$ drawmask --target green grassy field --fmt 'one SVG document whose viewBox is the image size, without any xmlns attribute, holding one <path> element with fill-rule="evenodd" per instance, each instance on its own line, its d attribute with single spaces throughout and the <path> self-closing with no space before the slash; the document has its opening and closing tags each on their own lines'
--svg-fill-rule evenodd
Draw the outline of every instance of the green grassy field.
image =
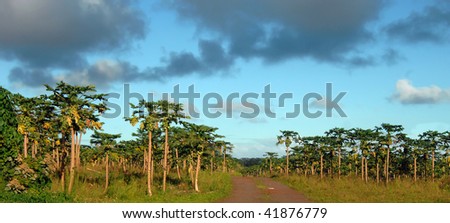
<svg viewBox="0 0 450 223">
<path fill-rule="evenodd" d="M 217 172 L 212 174 L 208 172 L 201 172 L 199 182 L 200 192 L 196 194 L 190 185 L 190 181 L 186 180 L 179 181 L 176 174 L 171 174 L 168 181 L 169 183 L 166 192 L 162 191 L 159 181 L 159 176 L 155 176 L 155 184 L 153 190 L 153 197 L 148 197 L 147 192 L 146 175 L 141 175 L 133 176 L 126 180 L 121 176 L 113 172 L 110 181 L 110 185 L 106 194 L 104 191 L 104 179 L 103 174 L 94 172 L 80 171 L 78 179 L 75 183 L 74 190 L 71 195 L 67 195 L 61 192 L 60 186 L 58 181 L 54 180 L 52 185 L 47 189 L 38 191 L 34 190 L 30 190 L 25 194 L 12 194 L 0 189 L 0 202 L 21 202 L 26 203 L 37 202 L 41 203 L 48 202 L 105 203 L 143 203 L 150 202 L 161 203 L 170 202 L 174 203 L 201 202 L 214 202 L 228 196 L 231 192 L 231 175 Z M 4 189 L 4 182 L 0 186 Z"/>
<path fill-rule="evenodd" d="M 446 202 L 450 202 L 450 187 L 442 188 L 443 180 L 436 180 L 435 182 L 427 181 L 419 181 L 415 183 L 410 180 L 397 180 L 390 182 L 388 186 L 382 184 L 378 185 L 374 182 L 363 183 L 359 178 L 346 177 L 339 179 L 334 178 L 322 179 L 311 177 L 306 178 L 302 176 L 292 176 L 288 178 L 284 177 L 276 178 L 279 181 L 303 193 L 307 198 L 313 202 L 334 202 L 338 203 L 345 202 L 352 202 L 377 203 L 381 202 L 392 203 L 412 203 L 419 202 L 423 203 Z"/>
</svg>

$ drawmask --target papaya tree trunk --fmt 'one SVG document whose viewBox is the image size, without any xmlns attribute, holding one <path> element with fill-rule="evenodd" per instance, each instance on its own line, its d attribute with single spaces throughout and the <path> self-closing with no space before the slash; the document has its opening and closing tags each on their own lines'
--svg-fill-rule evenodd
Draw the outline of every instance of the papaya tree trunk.
<svg viewBox="0 0 450 223">
<path fill-rule="evenodd" d="M 163 190 L 165 193 L 166 189 L 166 181 L 168 168 L 167 167 L 168 149 L 169 151 L 168 142 L 168 129 L 166 126 L 165 131 L 165 140 L 164 153 L 163 170 Z"/>
<path fill-rule="evenodd" d="M 367 158 L 363 158 L 365 159 L 365 181 L 367 184 L 368 180 L 368 163 Z"/>
<path fill-rule="evenodd" d="M 338 148 L 338 154 L 339 152 L 338 157 L 338 179 L 342 178 L 341 177 L 341 147 Z"/>
<path fill-rule="evenodd" d="M 76 166 L 78 169 L 81 165 L 81 161 L 80 157 L 81 157 L 80 151 L 81 145 L 82 135 L 81 132 L 78 136 L 78 138 L 76 148 Z"/>
<path fill-rule="evenodd" d="M 376 179 L 378 184 L 380 182 L 379 173 L 379 168 L 380 170 L 379 166 L 379 162 L 377 160 L 376 167 Z"/>
<path fill-rule="evenodd" d="M 176 162 L 176 167 L 178 179 L 181 180 L 181 173 L 179 165 L 179 161 L 178 148 L 175 148 Z"/>
<path fill-rule="evenodd" d="M 109 185 L 109 155 L 110 154 L 106 153 L 105 164 L 105 186 L 104 193 L 106 193 Z"/>
<path fill-rule="evenodd" d="M 200 192 L 198 185 L 198 180 L 201 164 L 201 153 L 198 153 L 197 156 L 197 163 L 196 167 L 195 180 L 195 190 L 196 192 Z"/>
<path fill-rule="evenodd" d="M 418 158 L 414 157 L 414 182 L 418 181 L 417 180 L 417 159 Z"/>
<path fill-rule="evenodd" d="M 214 164 L 215 153 L 216 152 L 212 151 L 212 155 L 210 159 L 210 170 L 211 174 L 213 174 Z"/>
<path fill-rule="evenodd" d="M 23 152 L 24 158 L 27 158 L 28 154 L 28 133 L 25 133 L 24 136 L 24 143 Z"/>
<path fill-rule="evenodd" d="M 147 172 L 147 185 L 148 195 L 151 196 L 152 196 L 152 188 L 151 190 L 152 184 L 152 176 L 151 178 L 152 172 L 152 166 L 151 168 L 152 160 L 152 132 L 150 131 L 148 131 L 149 142 L 148 145 L 148 149 Z"/>
<path fill-rule="evenodd" d="M 389 147 L 387 148 L 388 152 L 387 150 L 386 165 L 386 175 L 385 173 L 386 179 L 385 179 L 386 181 L 386 185 L 389 181 L 389 165 L 390 159 L 389 161 L 390 155 L 390 149 Z"/>
<path fill-rule="evenodd" d="M 432 153 L 432 180 L 434 183 L 435 175 L 435 151 L 433 148 Z"/>
<path fill-rule="evenodd" d="M 224 148 L 223 157 L 223 172 L 227 172 L 226 163 L 226 151 Z"/>
<path fill-rule="evenodd" d="M 364 166 L 364 161 L 365 161 L 363 156 L 361 156 L 361 178 L 364 182 L 364 175 L 365 173 L 364 168 L 365 164 Z"/>
<path fill-rule="evenodd" d="M 323 179 L 323 154 L 321 154 L 320 157 L 320 178 Z"/>
<path fill-rule="evenodd" d="M 70 168 L 69 175 L 70 173 L 69 180 L 68 193 L 70 194 L 72 191 L 74 182 L 75 174 L 75 134 L 73 126 L 71 129 L 71 137 L 72 139 L 71 144 L 71 148 L 70 157 L 71 155 L 70 164 Z"/>
<path fill-rule="evenodd" d="M 289 176 L 289 147 L 286 147 L 286 171 L 285 169 L 286 176 Z"/>
</svg>

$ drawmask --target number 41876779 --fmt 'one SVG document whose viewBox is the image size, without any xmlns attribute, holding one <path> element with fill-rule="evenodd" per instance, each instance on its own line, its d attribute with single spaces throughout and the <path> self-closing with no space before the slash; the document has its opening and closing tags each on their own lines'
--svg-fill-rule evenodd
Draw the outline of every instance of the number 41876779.
<svg viewBox="0 0 450 223">
<path fill-rule="evenodd" d="M 268 208 L 263 214 L 269 218 L 325 218 L 325 217 L 327 213 L 327 209 L 325 208 Z"/>
</svg>

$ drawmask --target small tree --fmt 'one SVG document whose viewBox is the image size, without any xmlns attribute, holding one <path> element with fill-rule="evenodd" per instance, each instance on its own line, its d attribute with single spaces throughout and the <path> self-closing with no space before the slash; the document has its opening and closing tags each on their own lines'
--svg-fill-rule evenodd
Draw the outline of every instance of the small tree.
<svg viewBox="0 0 450 223">
<path fill-rule="evenodd" d="M 94 131 L 94 134 L 91 136 L 92 138 L 90 142 L 95 146 L 96 146 L 104 153 L 105 157 L 105 187 L 104 192 L 106 193 L 108 188 L 109 182 L 109 156 L 111 152 L 115 147 L 117 143 L 116 144 L 116 139 L 120 138 L 121 134 L 113 134 L 103 133 L 98 131 Z"/>
<path fill-rule="evenodd" d="M 286 149 L 286 166 L 285 170 L 286 176 L 289 176 L 289 149 L 292 144 L 298 142 L 299 140 L 299 135 L 297 132 L 291 131 L 284 131 L 282 130 L 280 135 L 277 138 L 277 145 L 285 145 Z"/>
</svg>

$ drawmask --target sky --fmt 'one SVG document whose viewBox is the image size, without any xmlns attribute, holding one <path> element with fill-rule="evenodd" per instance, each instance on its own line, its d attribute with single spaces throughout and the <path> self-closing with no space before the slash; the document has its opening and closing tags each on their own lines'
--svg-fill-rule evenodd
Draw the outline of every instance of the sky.
<svg viewBox="0 0 450 223">
<path fill-rule="evenodd" d="M 177 101 L 177 90 L 188 115 L 194 116 L 190 121 L 219 128 L 218 132 L 235 146 L 233 153 L 234 157 L 262 157 L 265 152 L 283 153 L 284 149 L 275 145 L 280 130 L 294 130 L 302 136 L 320 135 L 333 127 L 354 128 L 372 128 L 382 123 L 401 124 L 412 138 L 427 130 L 450 131 L 450 125 L 450 31 L 450 2 L 443 0 L 422 1 L 418 0 L 295 0 L 235 0 L 221 1 L 199 0 L 159 0 L 143 1 L 121 0 L 0 0 L 0 85 L 14 92 L 30 97 L 46 93 L 43 84 L 53 84 L 60 81 L 81 85 L 95 84 L 99 92 L 110 94 L 109 104 L 114 106 L 103 119 L 105 132 L 122 133 L 122 139 L 127 140 L 136 129 L 123 120 L 129 111 L 128 102 L 137 103 L 137 97 L 160 99 L 167 93 L 170 101 Z M 88 144 L 89 138 L 84 136 L 83 142 Z M 198 116 L 187 112 L 195 110 Z M 298 109 L 298 114 L 288 115 Z M 191 103 L 186 95 L 192 95 Z"/>
</svg>

